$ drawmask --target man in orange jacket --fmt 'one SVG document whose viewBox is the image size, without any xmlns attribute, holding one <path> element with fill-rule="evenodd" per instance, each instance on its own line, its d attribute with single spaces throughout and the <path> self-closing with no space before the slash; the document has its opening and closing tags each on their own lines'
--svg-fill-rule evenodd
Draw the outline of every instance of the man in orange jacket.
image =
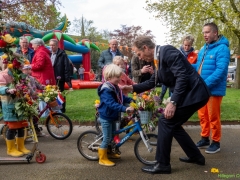
<svg viewBox="0 0 240 180">
<path fill-rule="evenodd" d="M 198 110 L 198 114 L 202 131 L 201 132 L 201 139 L 196 145 L 197 147 L 201 148 L 208 147 L 205 151 L 206 153 L 210 153 L 212 154 L 220 151 L 221 127 L 220 114 L 221 114 L 220 110 L 221 102 L 223 97 L 226 93 L 226 83 L 228 67 L 230 58 L 229 41 L 223 36 L 218 34 L 218 28 L 216 24 L 212 23 L 206 23 L 203 28 L 203 33 L 205 41 L 206 42 L 199 52 L 197 61 L 196 65 L 196 69 L 201 76 L 204 80 L 208 87 L 211 93 L 211 96 L 207 104 Z M 211 132 L 211 137 L 212 141 L 211 145 L 209 138 Z"/>
</svg>

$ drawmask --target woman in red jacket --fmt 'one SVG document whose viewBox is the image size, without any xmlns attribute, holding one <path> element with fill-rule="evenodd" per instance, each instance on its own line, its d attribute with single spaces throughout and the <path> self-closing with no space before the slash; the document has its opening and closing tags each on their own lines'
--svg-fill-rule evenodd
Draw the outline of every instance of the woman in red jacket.
<svg viewBox="0 0 240 180">
<path fill-rule="evenodd" d="M 54 75 L 54 71 L 52 65 L 50 55 L 50 51 L 45 47 L 44 42 L 43 40 L 39 38 L 36 38 L 30 41 L 35 52 L 35 54 L 32 60 L 32 65 L 31 63 L 32 71 L 32 76 L 36 78 L 41 84 L 46 85 L 50 84 L 51 85 L 55 85 L 56 83 Z"/>
</svg>

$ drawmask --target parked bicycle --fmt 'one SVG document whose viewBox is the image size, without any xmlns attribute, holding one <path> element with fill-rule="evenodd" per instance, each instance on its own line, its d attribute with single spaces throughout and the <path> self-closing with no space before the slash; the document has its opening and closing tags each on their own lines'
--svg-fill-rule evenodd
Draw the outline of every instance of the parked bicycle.
<svg viewBox="0 0 240 180">
<path fill-rule="evenodd" d="M 39 116 L 34 118 L 39 118 L 47 111 L 49 111 L 49 115 L 46 118 L 45 123 L 47 130 L 50 135 L 56 139 L 61 140 L 68 138 L 71 135 L 73 127 L 72 122 L 68 116 L 64 114 L 59 112 L 55 112 L 53 107 L 50 106 L 49 103 L 47 103 L 45 108 L 40 111 L 38 115 Z M 4 138 L 6 138 L 6 135 L 5 137 L 8 128 L 6 124 L 2 129 L 1 132 L 2 133 Z M 27 131 L 28 129 L 26 127 L 25 136 L 23 137 L 27 138 Z"/>
<path fill-rule="evenodd" d="M 119 130 L 113 132 L 114 135 L 120 134 L 124 132 L 129 131 L 120 141 L 119 143 L 115 143 L 113 140 L 109 146 L 110 146 L 112 152 L 114 153 L 121 154 L 119 150 L 119 148 L 134 134 L 139 132 L 140 136 L 135 143 L 134 150 L 135 155 L 138 160 L 144 164 L 148 165 L 152 165 L 156 163 L 155 158 L 157 143 L 157 135 L 155 134 L 145 134 L 145 133 L 142 129 L 139 116 L 136 110 L 131 117 L 134 119 L 134 124 L 130 125 Z M 103 137 L 102 133 L 101 133 L 94 131 L 87 131 L 80 134 L 80 135 L 77 142 L 77 146 L 79 151 L 82 156 L 89 160 L 97 160 L 99 159 L 98 154 L 98 149 L 102 143 Z"/>
</svg>

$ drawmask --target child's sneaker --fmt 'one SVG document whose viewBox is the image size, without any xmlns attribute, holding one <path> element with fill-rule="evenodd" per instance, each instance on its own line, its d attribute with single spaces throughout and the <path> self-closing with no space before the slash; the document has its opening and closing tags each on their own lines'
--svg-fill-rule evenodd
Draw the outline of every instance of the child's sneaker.
<svg viewBox="0 0 240 180">
<path fill-rule="evenodd" d="M 202 139 L 198 142 L 197 142 L 196 146 L 199 148 L 207 148 L 210 144 L 210 143 L 209 139 L 203 139 L 205 138 Z"/>
<path fill-rule="evenodd" d="M 209 147 L 204 151 L 207 153 L 212 154 L 216 153 L 220 151 L 220 143 L 219 142 L 215 142 L 213 141 Z"/>
</svg>

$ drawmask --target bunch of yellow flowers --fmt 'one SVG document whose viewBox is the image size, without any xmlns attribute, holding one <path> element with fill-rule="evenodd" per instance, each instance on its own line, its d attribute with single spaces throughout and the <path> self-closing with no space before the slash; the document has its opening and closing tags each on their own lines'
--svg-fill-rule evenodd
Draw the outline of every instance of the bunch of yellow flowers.
<svg viewBox="0 0 240 180">
<path fill-rule="evenodd" d="M 58 88 L 58 86 L 54 85 L 47 85 L 43 91 L 43 93 L 39 93 L 38 95 L 40 99 L 47 103 L 47 102 L 51 102 L 55 100 L 56 100 L 57 97 L 59 92 L 60 92 Z"/>
</svg>

